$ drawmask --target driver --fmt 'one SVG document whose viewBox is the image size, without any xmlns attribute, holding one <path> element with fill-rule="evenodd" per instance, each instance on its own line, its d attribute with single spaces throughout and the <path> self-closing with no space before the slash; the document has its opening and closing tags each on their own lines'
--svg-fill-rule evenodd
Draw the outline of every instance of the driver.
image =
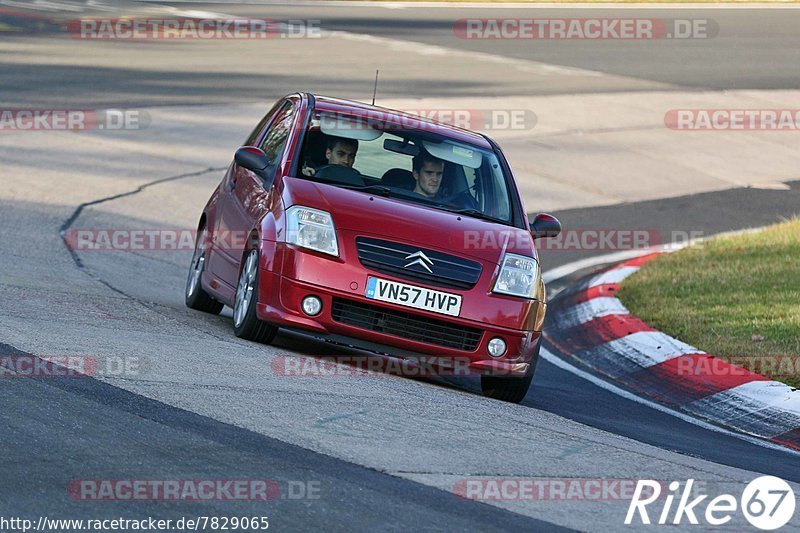
<svg viewBox="0 0 800 533">
<path fill-rule="evenodd" d="M 438 194 L 440 190 L 445 164 L 443 160 L 439 159 L 424 151 L 420 151 L 418 155 L 413 158 L 412 167 L 412 174 L 416 182 L 416 185 L 413 191 L 429 199 L 434 199 Z"/>
<path fill-rule="evenodd" d="M 423 150 L 413 158 L 412 167 L 412 174 L 416 184 L 413 191 L 427 199 L 454 206 L 460 209 L 478 209 L 478 205 L 474 198 L 465 190 L 446 198 L 446 191 L 441 189 L 445 165 L 444 161 Z"/>
<path fill-rule="evenodd" d="M 328 139 L 327 148 L 325 154 L 328 165 L 340 165 L 352 169 L 358 148 L 358 140 L 340 137 L 330 136 Z M 317 170 L 307 165 L 302 170 L 303 174 L 307 176 L 313 176 Z"/>
</svg>

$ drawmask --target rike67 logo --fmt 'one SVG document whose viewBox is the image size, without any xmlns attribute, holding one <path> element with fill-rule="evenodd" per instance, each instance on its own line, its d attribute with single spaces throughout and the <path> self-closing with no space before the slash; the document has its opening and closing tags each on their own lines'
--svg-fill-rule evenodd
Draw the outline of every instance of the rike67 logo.
<svg viewBox="0 0 800 533">
<path fill-rule="evenodd" d="M 775 530 L 787 524 L 793 517 L 796 504 L 795 495 L 790 485 L 782 479 L 772 476 L 762 476 L 751 481 L 744 489 L 739 499 L 730 494 L 723 494 L 706 501 L 709 496 L 705 494 L 696 495 L 694 488 L 694 479 L 688 479 L 681 489 L 681 482 L 673 481 L 668 486 L 668 492 L 662 496 L 662 484 L 654 480 L 638 480 L 624 523 L 629 525 L 638 521 L 647 525 L 651 524 L 651 520 L 660 525 L 680 525 L 684 518 L 692 525 L 699 524 L 698 516 L 704 519 L 707 524 L 714 526 L 721 526 L 730 522 L 735 514 L 740 511 L 751 525 L 760 530 Z M 658 513 L 651 518 L 648 512 L 648 505 L 650 512 Z M 678 503 L 673 507 L 676 499 Z"/>
</svg>

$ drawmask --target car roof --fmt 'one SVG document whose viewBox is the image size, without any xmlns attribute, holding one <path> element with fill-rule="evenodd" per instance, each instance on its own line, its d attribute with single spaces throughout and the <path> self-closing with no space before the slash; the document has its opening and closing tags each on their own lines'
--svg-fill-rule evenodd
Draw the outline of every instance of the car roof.
<svg viewBox="0 0 800 533">
<path fill-rule="evenodd" d="M 434 132 L 452 139 L 486 148 L 492 150 L 491 145 L 483 135 L 451 125 L 435 121 L 416 115 L 393 109 L 367 104 L 360 102 L 314 94 L 315 108 L 317 110 L 346 114 L 377 120 L 398 117 L 403 119 L 402 123 L 410 129 L 421 129 Z"/>
</svg>

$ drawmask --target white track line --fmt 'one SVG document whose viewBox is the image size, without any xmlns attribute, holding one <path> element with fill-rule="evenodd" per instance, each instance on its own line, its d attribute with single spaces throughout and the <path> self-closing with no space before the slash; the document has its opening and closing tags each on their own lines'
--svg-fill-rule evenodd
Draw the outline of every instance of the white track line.
<svg viewBox="0 0 800 533">
<path fill-rule="evenodd" d="M 542 279 L 546 284 L 567 276 L 581 269 L 593 267 L 608 263 L 619 262 L 634 258 L 651 253 L 651 250 L 645 250 L 639 249 L 637 250 L 626 250 L 597 257 L 592 257 L 551 269 L 543 273 Z"/>
<path fill-rule="evenodd" d="M 156 3 L 167 1 L 171 3 L 220 4 L 237 4 L 271 6 L 313 7 L 370 7 L 390 9 L 425 8 L 494 9 L 610 9 L 628 9 L 633 8 L 644 9 L 697 9 L 714 10 L 722 8 L 727 9 L 795 9 L 800 7 L 791 0 L 778 0 L 768 3 L 730 3 L 732 2 L 686 4 L 678 3 L 653 4 L 643 3 L 569 3 L 547 2 L 509 2 L 485 3 L 481 2 L 389 1 L 327 0 L 139 0 L 143 2 Z"/>
<path fill-rule="evenodd" d="M 541 355 L 544 360 L 562 369 L 590 382 L 598 387 L 631 401 L 635 402 L 702 428 L 708 430 L 734 437 L 765 448 L 785 452 L 800 457 L 800 452 L 765 440 L 729 430 L 664 406 L 631 393 L 585 371 L 575 367 L 554 354 L 545 348 L 541 348 Z"/>
<path fill-rule="evenodd" d="M 412 53 L 422 56 L 463 57 L 476 61 L 505 65 L 526 72 L 532 72 L 540 76 L 555 75 L 596 77 L 611 76 L 612 74 L 576 67 L 571 67 L 518 58 L 443 46 L 425 43 L 378 36 L 371 34 L 359 33 L 337 30 L 323 30 L 323 34 L 330 37 L 336 37 L 353 41 L 387 46 L 391 49 L 408 53 Z M 613 75 L 617 77 L 625 77 L 620 75 Z"/>
</svg>

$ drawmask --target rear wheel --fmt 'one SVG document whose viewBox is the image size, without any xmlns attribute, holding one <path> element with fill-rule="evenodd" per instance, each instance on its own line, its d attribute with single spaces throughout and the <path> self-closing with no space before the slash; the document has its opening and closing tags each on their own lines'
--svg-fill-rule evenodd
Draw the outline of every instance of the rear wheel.
<svg viewBox="0 0 800 533">
<path fill-rule="evenodd" d="M 185 291 L 185 304 L 189 308 L 213 314 L 219 314 L 223 307 L 222 303 L 215 300 L 202 288 L 201 279 L 207 257 L 208 241 L 207 231 L 203 228 L 198 234 L 195 248 L 187 279 Z"/>
<path fill-rule="evenodd" d="M 234 322 L 234 333 L 238 337 L 257 342 L 268 344 L 273 340 L 278 330 L 276 326 L 260 320 L 256 315 L 256 311 L 259 277 L 258 273 L 259 255 L 258 250 L 251 250 L 247 254 L 242 266 L 241 272 L 237 287 L 233 314 Z"/>
</svg>

